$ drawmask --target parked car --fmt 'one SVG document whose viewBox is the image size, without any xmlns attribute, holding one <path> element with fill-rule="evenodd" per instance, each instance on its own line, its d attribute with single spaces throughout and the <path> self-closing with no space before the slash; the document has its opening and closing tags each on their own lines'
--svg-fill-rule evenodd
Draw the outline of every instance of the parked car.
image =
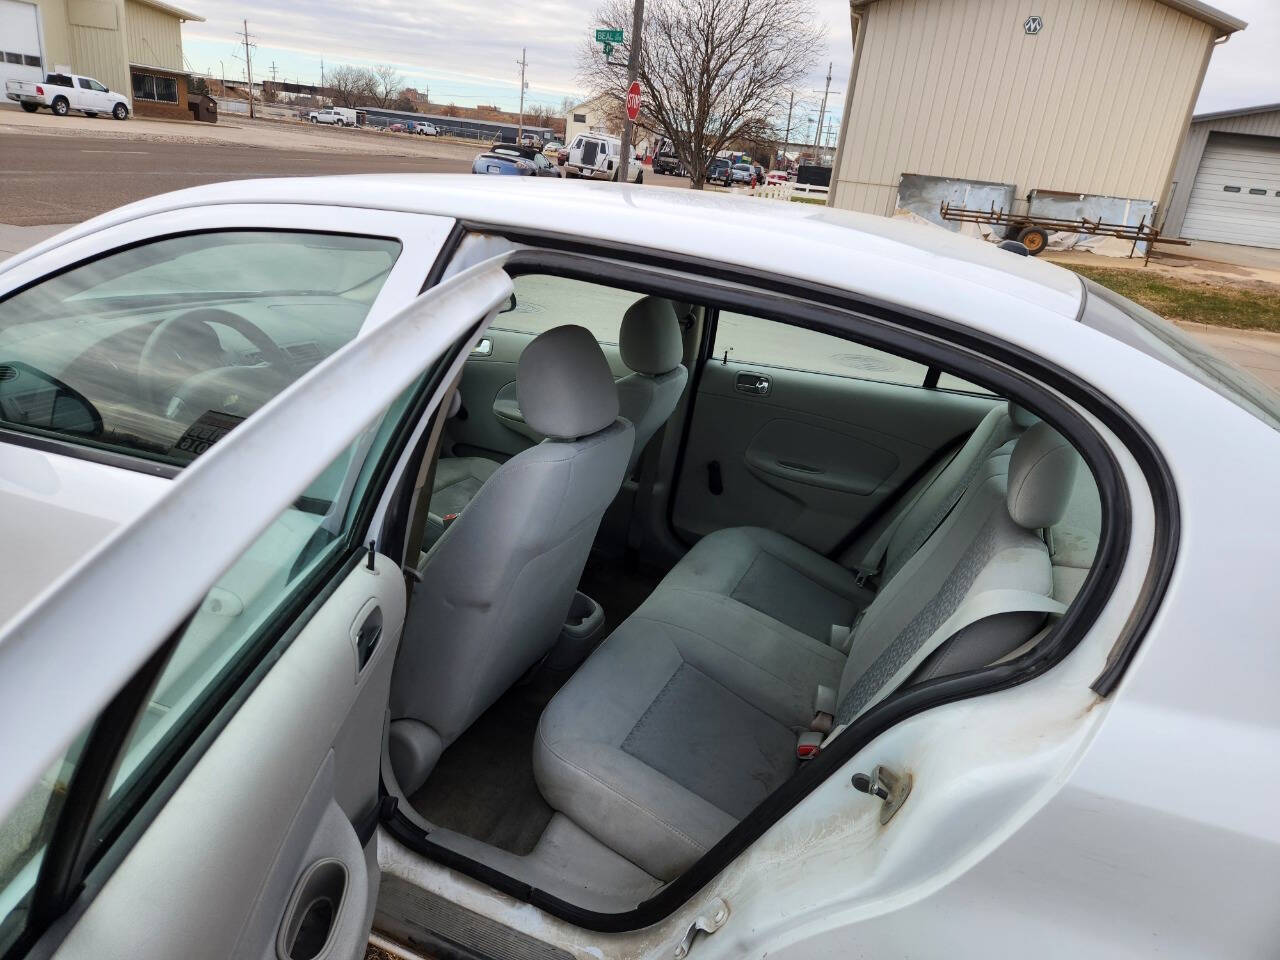
<svg viewBox="0 0 1280 960">
<path fill-rule="evenodd" d="M 776 170 L 769 171 L 766 177 L 766 183 L 772 185 L 787 183 L 791 181 L 792 177 L 786 170 Z"/>
<path fill-rule="evenodd" d="M 549 176 L 560 177 L 560 172 L 540 151 L 532 147 L 514 144 L 498 143 L 474 159 L 472 170 L 472 174 L 495 175 Z"/>
<path fill-rule="evenodd" d="M 655 174 L 678 176 L 687 176 L 687 171 L 678 156 L 673 153 L 662 153 L 654 156 L 652 163 L 652 169 Z"/>
<path fill-rule="evenodd" d="M 731 185 L 743 185 L 751 187 L 755 186 L 757 181 L 755 168 L 751 164 L 743 163 L 733 164 L 730 171 Z"/>
<path fill-rule="evenodd" d="M 550 160 L 557 160 L 560 152 L 564 149 L 564 145 L 558 141 L 553 139 L 545 144 L 542 149 L 543 154 Z"/>
<path fill-rule="evenodd" d="M 312 111 L 308 114 L 308 118 L 311 123 L 352 127 L 357 126 L 357 113 L 354 109 L 337 107 L 332 107 Z"/>
<path fill-rule="evenodd" d="M 424 136 L 439 136 L 441 132 L 434 124 L 426 121 L 412 121 L 412 132 Z"/>
<path fill-rule="evenodd" d="M 619 138 L 604 134 L 579 134 L 569 145 L 565 168 L 565 176 L 569 178 L 579 177 L 592 179 L 619 180 L 622 174 L 620 158 L 621 143 Z M 626 174 L 628 181 L 638 184 L 643 182 L 643 165 L 635 156 L 633 147 Z"/>
<path fill-rule="evenodd" d="M 389 124 L 386 128 L 389 132 L 398 133 L 404 133 L 407 129 L 405 123 L 401 122 L 394 122 Z"/>
<path fill-rule="evenodd" d="M 766 180 L 766 171 L 762 165 L 758 164 L 752 164 L 755 175 L 755 184 L 763 184 Z"/>
<path fill-rule="evenodd" d="M 705 181 L 713 184 L 717 183 L 727 186 L 732 182 L 732 165 L 726 158 L 712 158 L 708 165 Z"/>
<path fill-rule="evenodd" d="M 522 133 L 519 139 L 519 145 L 541 149 L 541 139 L 534 133 Z"/>
<path fill-rule="evenodd" d="M 33 113 L 42 108 L 47 108 L 57 116 L 67 116 L 73 109 L 93 118 L 101 113 L 109 114 L 118 120 L 126 120 L 130 114 L 129 100 L 126 96 L 111 90 L 94 78 L 74 74 L 48 73 L 43 81 L 7 80 L 5 86 L 7 99 L 18 103 L 25 112 Z"/>
<path fill-rule="evenodd" d="M 83 222 L 0 265 L 0 640 L 0 948 L 13 958 L 364 957 L 372 925 L 419 954 L 658 958 L 1267 956 L 1274 939 L 1280 661 L 1275 653 L 1280 398 L 1181 329 L 1075 273 L 930 226 L 747 198 L 563 184 L 545 191 L 492 178 L 399 175 L 224 182 L 149 198 Z"/>
</svg>

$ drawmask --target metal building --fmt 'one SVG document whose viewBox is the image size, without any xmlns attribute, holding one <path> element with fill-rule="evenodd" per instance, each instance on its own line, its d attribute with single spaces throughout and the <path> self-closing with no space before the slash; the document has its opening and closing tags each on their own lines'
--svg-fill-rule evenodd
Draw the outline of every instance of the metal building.
<svg viewBox="0 0 1280 960">
<path fill-rule="evenodd" d="M 1193 239 L 1280 248 L 1280 103 L 1195 116 L 1174 171 L 1174 184 L 1164 231 Z"/>
<path fill-rule="evenodd" d="M 1196 0 L 852 0 L 854 55 L 841 129 L 831 201 L 837 207 L 891 216 L 899 207 L 899 185 L 907 174 L 921 209 L 942 199 L 963 202 L 975 190 L 984 206 L 996 195 L 1020 213 L 1036 195 L 1056 201 L 1085 201 L 1074 206 L 1085 213 L 1119 209 L 1122 216 L 1164 216 L 1175 162 L 1214 46 L 1247 24 Z M 939 190 L 919 192 L 919 183 L 945 178 Z"/>
<path fill-rule="evenodd" d="M 203 17 L 159 0 L 0 0 L 0 88 L 6 79 L 42 79 L 47 72 L 72 72 L 93 77 L 113 90 L 131 98 L 135 114 L 189 119 L 186 85 L 187 73 L 181 47 L 181 22 L 202 21 Z"/>
</svg>

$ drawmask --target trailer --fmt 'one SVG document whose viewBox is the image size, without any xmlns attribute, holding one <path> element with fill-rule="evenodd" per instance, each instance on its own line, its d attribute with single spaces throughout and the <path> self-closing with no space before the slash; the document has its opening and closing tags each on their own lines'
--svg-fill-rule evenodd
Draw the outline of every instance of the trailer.
<svg viewBox="0 0 1280 960">
<path fill-rule="evenodd" d="M 1145 215 L 1137 225 L 1112 222 L 1084 217 L 1073 219 L 1054 218 L 1035 214 L 1014 214 L 992 205 L 989 210 L 974 209 L 944 201 L 940 203 L 939 214 L 942 219 L 955 222 L 982 223 L 1005 227 L 1005 237 L 1019 240 L 1031 255 L 1039 255 L 1047 248 L 1049 232 L 1062 232 L 1113 237 L 1133 241 L 1129 257 L 1134 256 L 1139 243 L 1144 243 L 1144 266 L 1148 261 L 1152 246 L 1157 243 L 1181 245 L 1190 245 L 1187 240 L 1162 236 L 1158 230 L 1148 223 Z"/>
</svg>

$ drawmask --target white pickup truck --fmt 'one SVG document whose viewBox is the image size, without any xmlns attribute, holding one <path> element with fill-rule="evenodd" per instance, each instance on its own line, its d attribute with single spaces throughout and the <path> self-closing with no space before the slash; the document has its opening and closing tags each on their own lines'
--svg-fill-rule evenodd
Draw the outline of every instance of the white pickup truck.
<svg viewBox="0 0 1280 960">
<path fill-rule="evenodd" d="M 314 123 L 355 127 L 357 123 L 357 115 L 355 109 L 334 107 L 310 112 L 308 116 L 309 121 Z"/>
<path fill-rule="evenodd" d="M 5 85 L 6 98 L 19 103 L 25 111 L 33 113 L 44 106 L 59 116 L 67 116 L 73 109 L 91 117 L 109 113 L 118 120 L 126 120 L 131 112 L 129 98 L 108 88 L 95 79 L 73 74 L 49 73 L 43 81 L 8 80 Z"/>
</svg>

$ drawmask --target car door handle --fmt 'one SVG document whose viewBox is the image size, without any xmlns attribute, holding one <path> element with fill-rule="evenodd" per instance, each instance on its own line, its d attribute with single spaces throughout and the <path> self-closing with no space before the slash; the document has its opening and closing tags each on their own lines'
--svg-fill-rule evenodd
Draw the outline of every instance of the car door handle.
<svg viewBox="0 0 1280 960">
<path fill-rule="evenodd" d="M 381 607 L 371 600 L 372 608 L 367 604 L 362 611 L 363 617 L 358 620 L 359 625 L 356 629 L 353 637 L 357 659 L 357 673 L 363 670 L 370 660 L 382 637 L 384 628 L 384 620 Z"/>
<path fill-rule="evenodd" d="M 771 386 L 771 379 L 767 376 L 753 373 L 743 372 L 737 374 L 735 382 L 735 389 L 741 392 L 759 396 L 764 396 L 769 394 Z"/>
</svg>

